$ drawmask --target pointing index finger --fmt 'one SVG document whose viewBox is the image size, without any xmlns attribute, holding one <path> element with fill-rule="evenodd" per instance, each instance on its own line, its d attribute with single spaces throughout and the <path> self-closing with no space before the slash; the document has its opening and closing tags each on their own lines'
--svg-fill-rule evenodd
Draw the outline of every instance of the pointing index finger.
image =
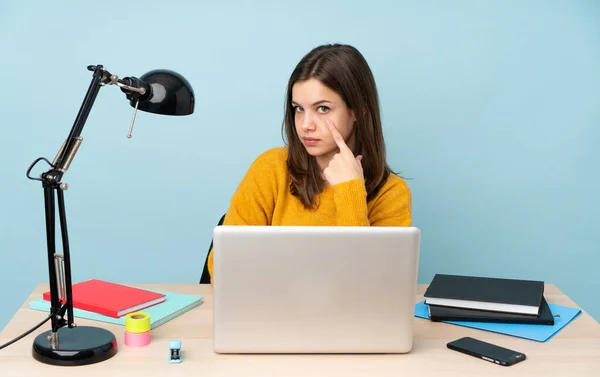
<svg viewBox="0 0 600 377">
<path fill-rule="evenodd" d="M 351 151 L 345 142 L 343 137 L 337 129 L 333 122 L 331 120 L 327 120 L 326 123 L 328 129 L 329 129 L 332 134 L 333 138 L 340 150 L 341 151 Z"/>
</svg>

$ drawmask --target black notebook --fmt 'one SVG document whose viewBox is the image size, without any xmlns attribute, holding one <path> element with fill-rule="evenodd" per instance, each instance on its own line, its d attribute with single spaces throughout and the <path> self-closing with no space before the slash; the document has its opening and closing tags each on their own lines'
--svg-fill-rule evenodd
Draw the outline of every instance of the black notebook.
<svg viewBox="0 0 600 377">
<path fill-rule="evenodd" d="M 541 311 L 539 316 L 526 315 L 513 313 L 507 313 L 469 309 L 458 308 L 430 305 L 428 307 L 430 320 L 435 321 L 455 321 L 478 322 L 512 323 L 521 324 L 529 324 L 554 325 L 554 317 L 545 299 L 542 299 Z"/>
<path fill-rule="evenodd" d="M 544 282 L 538 281 L 468 276 L 436 274 L 424 295 L 426 304 L 459 308 L 522 314 L 539 316 L 544 292 Z"/>
</svg>

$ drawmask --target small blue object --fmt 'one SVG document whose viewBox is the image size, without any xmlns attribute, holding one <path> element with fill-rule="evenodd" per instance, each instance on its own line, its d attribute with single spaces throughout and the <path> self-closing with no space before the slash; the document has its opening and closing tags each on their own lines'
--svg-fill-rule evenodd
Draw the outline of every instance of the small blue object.
<svg viewBox="0 0 600 377">
<path fill-rule="evenodd" d="M 175 364 L 176 363 L 180 363 L 182 362 L 181 349 L 181 341 L 177 340 L 171 340 L 169 344 L 170 352 L 169 363 Z"/>
</svg>

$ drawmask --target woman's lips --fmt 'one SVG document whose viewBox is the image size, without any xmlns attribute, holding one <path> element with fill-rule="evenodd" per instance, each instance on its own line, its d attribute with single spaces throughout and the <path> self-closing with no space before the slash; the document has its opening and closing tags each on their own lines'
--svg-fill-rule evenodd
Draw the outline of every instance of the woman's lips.
<svg viewBox="0 0 600 377">
<path fill-rule="evenodd" d="M 313 146 L 318 144 L 320 140 L 319 139 L 311 138 L 303 138 L 304 144 L 308 146 Z"/>
</svg>

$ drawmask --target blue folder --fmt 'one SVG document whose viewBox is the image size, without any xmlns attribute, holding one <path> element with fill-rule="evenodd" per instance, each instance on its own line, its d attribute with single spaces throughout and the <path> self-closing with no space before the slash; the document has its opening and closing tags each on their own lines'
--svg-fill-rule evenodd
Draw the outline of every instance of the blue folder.
<svg viewBox="0 0 600 377">
<path fill-rule="evenodd" d="M 152 330 L 194 308 L 202 304 L 203 300 L 203 296 L 197 296 L 157 290 L 147 289 L 151 291 L 165 294 L 165 301 L 150 307 L 141 310 L 150 316 Z M 102 315 L 97 313 L 76 308 L 74 308 L 73 313 L 75 318 L 82 318 L 125 326 L 125 316 L 118 318 Z M 50 312 L 50 302 L 43 299 L 32 300 L 28 305 L 30 309 Z"/>
<path fill-rule="evenodd" d="M 442 322 L 472 328 L 499 333 L 513 336 L 543 342 L 545 342 L 562 329 L 576 317 L 581 313 L 580 309 L 562 306 L 548 303 L 549 308 L 554 316 L 554 325 L 526 324 L 501 323 L 485 322 L 453 321 L 440 321 Z M 428 309 L 423 300 L 415 305 L 415 317 L 429 319 Z"/>
</svg>

